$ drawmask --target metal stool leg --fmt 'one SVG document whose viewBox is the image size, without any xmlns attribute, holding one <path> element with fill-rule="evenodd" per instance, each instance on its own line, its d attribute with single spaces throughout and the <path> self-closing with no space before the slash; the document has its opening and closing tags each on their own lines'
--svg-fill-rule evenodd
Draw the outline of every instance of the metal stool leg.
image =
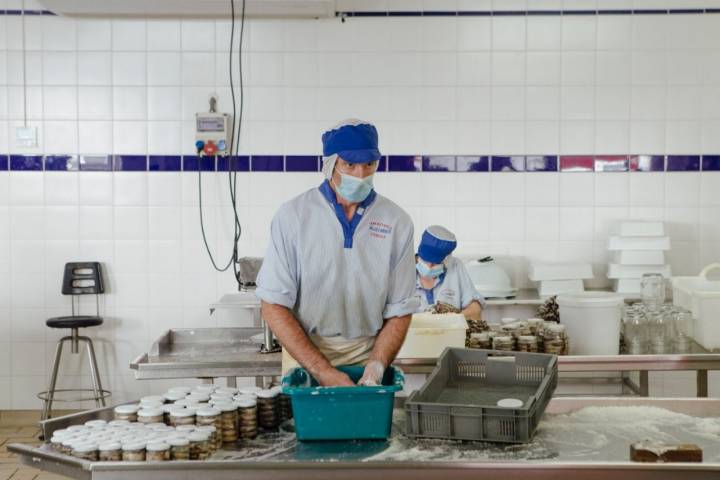
<svg viewBox="0 0 720 480">
<path fill-rule="evenodd" d="M 105 407 L 106 405 L 102 390 L 102 386 L 96 359 L 93 343 L 91 339 L 83 336 L 78 338 L 86 342 L 90 364 L 96 407 Z"/>
<path fill-rule="evenodd" d="M 71 341 L 72 337 L 63 337 L 57 343 L 55 359 L 53 366 L 53 370 L 48 390 L 47 391 L 47 397 L 44 404 L 42 415 L 42 420 L 46 420 L 50 418 L 52 409 L 52 406 L 59 368 L 64 341 Z"/>
</svg>

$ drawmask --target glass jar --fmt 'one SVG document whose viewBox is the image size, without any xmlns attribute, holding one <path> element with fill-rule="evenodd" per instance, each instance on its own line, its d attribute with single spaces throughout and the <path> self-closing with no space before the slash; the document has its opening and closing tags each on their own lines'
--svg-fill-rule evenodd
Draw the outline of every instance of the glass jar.
<svg viewBox="0 0 720 480">
<path fill-rule="evenodd" d="M 210 398 L 208 394 L 200 393 L 192 393 L 188 395 L 187 395 L 185 399 L 187 401 L 188 405 L 208 402 Z"/>
<path fill-rule="evenodd" d="M 219 430 L 213 425 L 205 425 L 203 426 L 197 426 L 195 432 L 205 433 L 209 435 L 210 449 L 212 453 L 218 450 L 222 447 L 222 441 L 221 430 Z"/>
<path fill-rule="evenodd" d="M 184 425 L 194 425 L 196 421 L 195 410 L 183 407 L 180 409 L 172 410 L 170 413 L 170 425 L 176 427 Z"/>
<path fill-rule="evenodd" d="M 215 404 L 215 407 L 221 411 L 221 437 L 223 443 L 235 443 L 238 439 L 238 407 L 232 403 Z"/>
<path fill-rule="evenodd" d="M 196 425 L 178 425 L 176 428 L 176 432 L 180 434 L 188 434 L 192 432 L 196 429 Z"/>
<path fill-rule="evenodd" d="M 221 412 L 219 409 L 212 407 L 208 407 L 206 408 L 201 408 L 196 411 L 196 425 L 202 426 L 205 425 L 210 425 L 215 426 L 219 431 L 221 428 Z"/>
<path fill-rule="evenodd" d="M 138 423 L 146 424 L 157 423 L 163 423 L 164 417 L 164 413 L 161 409 L 157 408 L 142 408 L 137 413 L 137 419 Z"/>
<path fill-rule="evenodd" d="M 184 396 L 188 394 L 192 391 L 192 388 L 187 386 L 176 386 L 169 388 L 167 391 L 168 393 L 173 392 L 182 393 L 183 395 Z"/>
<path fill-rule="evenodd" d="M 544 353 L 559 355 L 567 355 L 569 343 L 565 328 L 565 325 L 558 324 L 553 322 L 546 322 L 543 329 L 543 345 Z"/>
<path fill-rule="evenodd" d="M 667 313 L 667 311 L 658 310 L 656 311 L 648 311 L 648 315 L 650 339 L 650 348 L 653 353 L 661 354 L 670 352 L 672 344 L 673 331 L 672 315 Z"/>
<path fill-rule="evenodd" d="M 188 438 L 180 437 L 176 437 L 174 438 L 170 438 L 167 442 L 170 446 L 170 460 L 190 460 L 190 442 Z"/>
<path fill-rule="evenodd" d="M 665 284 L 664 277 L 657 273 L 645 273 L 641 279 L 641 299 L 644 306 L 649 312 L 657 312 L 665 302 Z"/>
<path fill-rule="evenodd" d="M 247 395 L 251 396 L 256 397 L 257 393 L 258 392 L 262 390 L 262 388 L 254 386 L 250 386 L 252 387 L 247 387 L 239 388 L 238 393 L 242 395 Z"/>
<path fill-rule="evenodd" d="M 258 433 L 258 426 L 256 400 L 251 397 L 246 397 L 242 398 L 236 397 L 235 403 L 238 407 L 239 437 L 243 439 L 253 439 L 257 437 Z"/>
<path fill-rule="evenodd" d="M 500 335 L 493 338 L 493 349 L 503 351 L 512 351 L 514 347 L 514 341 L 512 336 Z"/>
<path fill-rule="evenodd" d="M 72 455 L 72 448 L 74 444 L 86 442 L 83 439 L 73 435 L 63 439 L 60 445 L 60 452 L 67 455 Z"/>
<path fill-rule="evenodd" d="M 122 461 L 145 461 L 146 455 L 146 443 L 142 441 L 134 441 L 123 444 L 122 449 Z"/>
<path fill-rule="evenodd" d="M 628 310 L 624 316 L 623 329 L 625 348 L 628 354 L 636 355 L 645 353 L 647 351 L 648 335 L 648 326 L 644 316 L 640 311 L 634 310 Z"/>
<path fill-rule="evenodd" d="M 146 461 L 166 461 L 170 460 L 170 447 L 166 442 L 149 442 L 146 447 Z"/>
<path fill-rule="evenodd" d="M 280 422 L 283 423 L 293 418 L 292 404 L 290 396 L 286 394 L 281 391 L 278 398 L 279 412 Z"/>
<path fill-rule="evenodd" d="M 150 396 L 145 396 L 140 398 L 140 404 L 147 403 L 158 403 L 162 404 L 166 401 L 162 395 L 148 395 Z"/>
<path fill-rule="evenodd" d="M 122 444 L 118 441 L 110 441 L 99 444 L 98 453 L 98 457 L 99 461 L 122 461 Z"/>
<path fill-rule="evenodd" d="M 139 410 L 139 406 L 135 404 L 129 405 L 120 405 L 114 408 L 114 416 L 115 420 L 122 420 L 130 422 L 137 422 L 137 413 Z"/>
<path fill-rule="evenodd" d="M 210 435 L 205 432 L 193 432 L 188 436 L 189 446 L 189 454 L 190 460 L 205 460 L 211 456 Z"/>
<path fill-rule="evenodd" d="M 80 459 L 89 461 L 93 462 L 98 461 L 98 448 L 97 444 L 89 443 L 75 443 L 72 448 L 72 455 Z"/>
<path fill-rule="evenodd" d="M 269 389 L 259 391 L 256 395 L 258 423 L 262 429 L 270 431 L 277 431 L 279 427 L 278 406 L 278 400 L 279 392 Z"/>
<path fill-rule="evenodd" d="M 492 347 L 491 336 L 490 338 L 489 332 L 482 332 L 478 333 L 471 333 L 470 338 L 469 347 L 477 349 L 491 349 Z"/>
<path fill-rule="evenodd" d="M 167 391 L 163 396 L 164 401 L 168 403 L 173 403 L 186 397 L 186 393 L 184 393 L 180 391 Z"/>
<path fill-rule="evenodd" d="M 692 314 L 690 311 L 682 309 L 678 309 L 675 314 L 674 329 L 675 327 L 675 349 L 679 352 L 686 352 L 691 350 L 693 330 L 693 319 Z"/>
<path fill-rule="evenodd" d="M 518 337 L 517 346 L 517 350 L 521 352 L 526 352 L 537 353 L 538 351 L 537 337 L 533 335 L 523 335 Z"/>
<path fill-rule="evenodd" d="M 537 336 L 539 331 L 542 328 L 543 320 L 539 318 L 530 318 L 527 320 L 527 324 L 530 330 L 531 334 Z"/>
<path fill-rule="evenodd" d="M 91 429 L 97 430 L 101 430 L 105 428 L 107 425 L 107 421 L 98 419 L 94 420 L 90 420 L 84 423 L 85 426 Z"/>
</svg>

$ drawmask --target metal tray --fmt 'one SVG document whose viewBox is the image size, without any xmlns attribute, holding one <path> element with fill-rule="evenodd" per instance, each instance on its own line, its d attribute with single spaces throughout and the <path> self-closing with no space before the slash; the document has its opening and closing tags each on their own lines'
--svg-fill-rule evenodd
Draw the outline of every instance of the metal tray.
<svg viewBox="0 0 720 480">
<path fill-rule="evenodd" d="M 626 444 L 610 441 L 603 447 L 592 448 L 580 455 L 570 437 L 576 434 L 589 434 L 582 429 L 571 429 L 559 435 L 546 427 L 554 416 L 574 416 L 581 408 L 594 406 L 611 407 L 660 407 L 692 418 L 698 416 L 697 422 L 716 421 L 720 399 L 576 398 L 553 398 L 532 444 L 499 446 L 493 444 L 409 439 L 399 434 L 403 427 L 404 413 L 396 408 L 392 436 L 389 442 L 326 442 L 306 444 L 296 441 L 293 433 L 262 435 L 250 445 L 242 445 L 236 450 L 221 450 L 207 461 L 143 462 L 88 462 L 54 452 L 48 445 L 39 446 L 12 444 L 7 448 L 17 455 L 23 464 L 77 479 L 107 480 L 234 479 L 283 480 L 326 479 L 363 480 L 367 479 L 422 480 L 442 477 L 456 479 L 561 479 L 580 478 L 594 480 L 639 480 L 716 479 L 720 477 L 720 446 L 716 439 L 700 446 L 706 449 L 706 463 L 692 464 L 644 464 L 628 462 L 629 450 Z M 46 435 L 71 423 L 78 423 L 94 418 L 109 418 L 112 411 L 111 407 L 43 422 Z M 634 433 L 637 425 L 606 425 Z M 553 438 L 549 444 L 541 445 L 541 439 Z"/>
</svg>

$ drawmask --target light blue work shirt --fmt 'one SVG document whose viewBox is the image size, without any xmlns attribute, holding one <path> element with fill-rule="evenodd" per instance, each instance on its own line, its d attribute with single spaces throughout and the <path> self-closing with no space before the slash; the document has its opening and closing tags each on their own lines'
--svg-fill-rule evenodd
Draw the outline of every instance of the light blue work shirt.
<svg viewBox="0 0 720 480">
<path fill-rule="evenodd" d="M 463 263 L 458 259 L 451 256 L 448 260 L 448 264 L 443 274 L 438 277 L 438 281 L 434 287 L 430 289 L 423 288 L 420 282 L 420 275 L 416 272 L 416 297 L 420 303 L 420 307 L 418 311 L 422 312 L 428 310 L 438 301 L 449 304 L 461 310 L 467 307 L 473 300 L 477 300 L 484 309 L 485 305 L 485 300 L 483 296 L 478 293 Z"/>
<path fill-rule="evenodd" d="M 326 180 L 319 188 L 311 189 L 281 206 L 271 223 L 271 239 L 257 279 L 256 296 L 267 303 L 282 305 L 291 310 L 307 333 L 326 337 L 341 336 L 350 339 L 377 335 L 386 319 L 411 314 L 417 311 L 418 303 L 415 294 L 415 260 L 413 246 L 413 224 L 408 214 L 393 202 L 373 191 L 358 207 L 353 219 L 348 221 L 329 184 Z"/>
</svg>

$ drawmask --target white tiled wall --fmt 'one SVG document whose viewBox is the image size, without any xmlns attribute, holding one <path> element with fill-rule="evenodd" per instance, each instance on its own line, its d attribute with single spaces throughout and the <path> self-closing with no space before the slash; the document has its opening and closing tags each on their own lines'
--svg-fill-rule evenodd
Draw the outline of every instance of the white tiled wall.
<svg viewBox="0 0 720 480">
<path fill-rule="evenodd" d="M 320 152 L 320 133 L 343 117 L 362 117 L 376 122 L 384 154 L 467 154 L 720 153 L 720 15 L 549 17 L 401 18 L 250 21 L 246 28 L 244 72 L 246 99 L 242 146 L 244 153 L 313 154 Z M 102 307 L 107 324 L 89 332 L 96 340 L 104 378 L 119 399 L 131 398 L 157 387 L 133 380 L 127 363 L 146 350 L 162 330 L 172 327 L 208 325 L 208 304 L 235 287 L 231 276 L 212 271 L 199 235 L 197 173 L 2 172 L 0 176 L 0 408 L 37 408 L 35 393 L 44 387 L 58 334 L 44 327 L 45 318 L 69 312 L 69 302 L 59 294 L 63 263 L 78 259 L 100 260 L 106 265 L 109 288 Z M 43 16 L 26 18 L 27 123 L 40 127 L 40 146 L 25 150 L 13 147 L 14 128 L 22 123 L 20 17 L 0 17 L 0 152 L 163 154 L 193 153 L 193 113 L 205 110 L 210 93 L 219 94 L 221 110 L 231 111 L 227 67 L 228 21 L 77 20 Z M 534 260 L 593 261 L 597 286 L 605 285 L 605 239 L 615 221 L 628 218 L 666 220 L 674 244 L 669 260 L 676 274 L 693 274 L 703 265 L 720 259 L 720 173 L 384 173 L 377 176 L 377 190 L 401 204 L 412 215 L 418 234 L 428 223 L 443 223 L 458 234 L 461 254 L 524 257 L 512 273 L 518 286 L 526 284 L 526 262 Z M 271 217 L 282 201 L 320 182 L 320 173 L 254 173 L 238 175 L 243 255 L 263 255 Z M 211 245 L 221 262 L 229 252 L 231 234 L 224 174 L 203 174 L 205 219 Z M 67 360 L 63 382 L 87 385 L 76 362 Z M 546 8 L 561 8 L 563 1 L 550 2 Z M 506 8 L 524 7 L 525 2 L 510 2 Z"/>
</svg>

